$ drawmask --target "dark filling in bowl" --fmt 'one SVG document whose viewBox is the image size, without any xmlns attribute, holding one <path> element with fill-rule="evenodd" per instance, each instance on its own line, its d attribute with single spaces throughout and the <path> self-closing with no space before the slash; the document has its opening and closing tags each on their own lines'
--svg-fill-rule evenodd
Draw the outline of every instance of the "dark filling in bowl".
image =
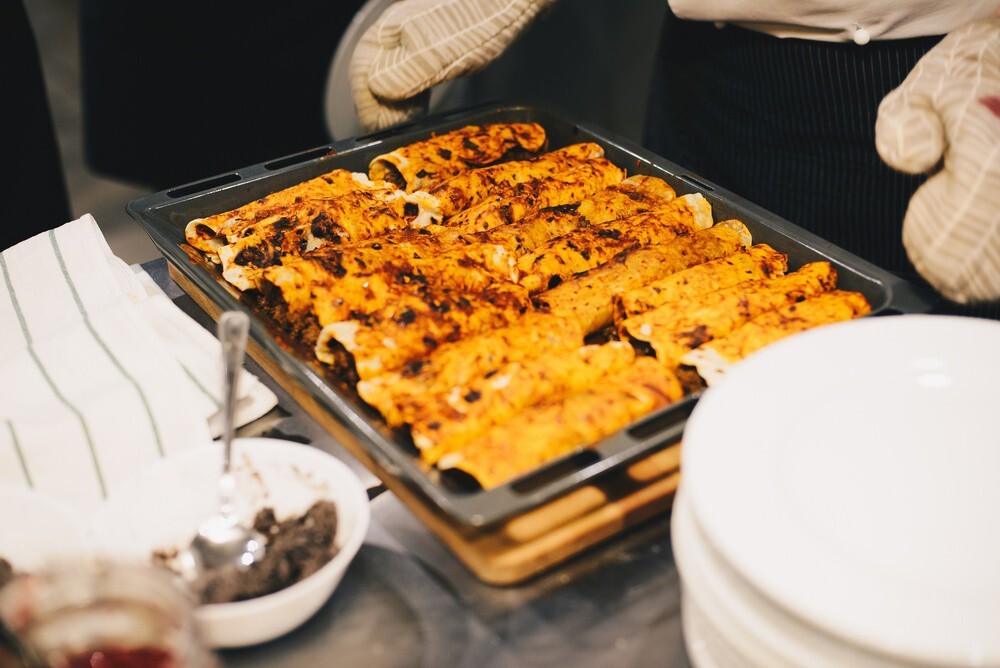
<svg viewBox="0 0 1000 668">
<path fill-rule="evenodd" d="M 273 509 L 265 508 L 258 512 L 253 527 L 267 538 L 265 556 L 246 570 L 232 565 L 207 572 L 195 586 L 203 604 L 227 603 L 251 599 L 277 592 L 310 576 L 330 561 L 338 551 L 334 541 L 337 528 L 336 506 L 331 501 L 317 501 L 305 514 L 280 521 L 276 519 Z"/>
</svg>

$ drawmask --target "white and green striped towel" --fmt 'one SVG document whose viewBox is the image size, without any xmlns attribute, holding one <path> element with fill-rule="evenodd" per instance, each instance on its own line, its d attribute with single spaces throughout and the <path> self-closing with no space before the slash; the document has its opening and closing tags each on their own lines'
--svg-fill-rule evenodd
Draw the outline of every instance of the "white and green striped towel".
<svg viewBox="0 0 1000 668">
<path fill-rule="evenodd" d="M 157 459 L 211 441 L 210 416 L 217 412 L 221 395 L 221 362 L 218 342 L 212 335 L 176 308 L 148 277 L 140 275 L 111 252 L 92 216 L 86 216 L 16 245 L 0 254 L 0 485 L 26 486 L 68 505 L 86 519 L 109 493 Z M 240 383 L 240 422 L 248 422 L 276 405 L 276 396 L 245 371 Z"/>
</svg>

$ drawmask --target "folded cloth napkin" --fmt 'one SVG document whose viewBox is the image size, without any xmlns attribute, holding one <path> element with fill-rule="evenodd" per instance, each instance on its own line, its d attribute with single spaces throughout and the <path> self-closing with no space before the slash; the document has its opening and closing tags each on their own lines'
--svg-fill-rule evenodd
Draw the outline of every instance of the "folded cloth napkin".
<svg viewBox="0 0 1000 668">
<path fill-rule="evenodd" d="M 209 419 L 221 406 L 221 353 L 217 340 L 177 308 L 146 275 L 145 279 L 112 253 L 92 216 L 86 216 L 21 243 L 0 254 L 0 485 L 24 485 L 68 504 L 85 517 L 95 512 L 105 497 L 143 468 L 165 456 L 212 440 Z M 276 403 L 275 395 L 246 371 L 240 376 L 238 421 L 247 422 L 269 411 Z"/>
</svg>

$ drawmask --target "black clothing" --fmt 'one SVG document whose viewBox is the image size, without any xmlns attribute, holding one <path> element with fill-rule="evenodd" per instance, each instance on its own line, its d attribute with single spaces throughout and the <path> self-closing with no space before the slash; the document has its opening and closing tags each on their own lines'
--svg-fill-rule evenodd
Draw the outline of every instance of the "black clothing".
<svg viewBox="0 0 1000 668">
<path fill-rule="evenodd" d="M 664 28 L 647 117 L 646 145 L 661 155 L 848 250 L 910 280 L 921 281 L 905 253 L 901 236 L 902 223 L 911 195 L 926 178 L 895 172 L 880 159 L 875 148 L 874 126 L 879 102 L 901 83 L 918 61 L 941 37 L 872 42 L 866 45 L 782 39 L 742 28 L 681 20 L 669 14 Z M 1000 304 L 970 307 L 945 304 L 941 311 L 1000 317 Z"/>
<path fill-rule="evenodd" d="M 86 159 L 94 172 L 162 189 L 328 143 L 323 101 L 326 78 L 339 38 L 362 2 L 358 0 L 337 1 L 299 0 L 281 3 L 258 0 L 224 2 L 189 0 L 167 3 L 136 2 L 132 0 L 80 0 L 80 18 Z"/>
<path fill-rule="evenodd" d="M 0 250 L 71 220 L 71 210 L 36 43 L 22 0 L 0 0 L 0 64 L 3 73 L 0 77 L 5 99 L 5 132 L 4 141 L 6 170 L 0 181 L 0 199 L 3 203 L 3 219 L 0 223 Z"/>
</svg>

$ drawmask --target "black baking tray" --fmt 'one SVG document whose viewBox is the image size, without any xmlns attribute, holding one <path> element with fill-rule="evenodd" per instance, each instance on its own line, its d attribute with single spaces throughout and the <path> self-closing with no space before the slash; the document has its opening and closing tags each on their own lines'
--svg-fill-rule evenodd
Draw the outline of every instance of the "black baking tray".
<svg viewBox="0 0 1000 668">
<path fill-rule="evenodd" d="M 130 201 L 126 211 L 144 228 L 167 260 L 221 309 L 247 309 L 206 263 L 193 262 L 184 248 L 184 227 L 191 219 L 225 211 L 337 168 L 366 172 L 370 160 L 396 148 L 464 125 L 497 122 L 537 122 L 547 130 L 550 149 L 588 140 L 604 147 L 608 159 L 631 174 L 650 174 L 665 179 L 680 195 L 699 191 L 712 203 L 715 220 L 739 219 L 747 225 L 755 243 L 766 243 L 787 254 L 791 270 L 815 260 L 828 260 L 837 267 L 840 288 L 863 293 L 872 306 L 872 314 L 920 313 L 930 310 L 934 302 L 928 292 L 832 244 L 661 157 L 591 124 L 572 121 L 561 113 L 538 105 L 494 103 L 424 119 L 390 130 L 341 141 Z M 486 490 L 451 484 L 447 477 L 426 469 L 403 439 L 385 426 L 380 417 L 343 383 L 336 383 L 318 363 L 304 361 L 279 344 L 272 328 L 260 317 L 251 317 L 251 336 L 295 382 L 344 425 L 348 434 L 388 471 L 419 491 L 454 522 L 472 531 L 531 509 L 631 461 L 677 442 L 698 396 L 692 396 L 652 414 L 612 436 L 498 488 Z"/>
</svg>

